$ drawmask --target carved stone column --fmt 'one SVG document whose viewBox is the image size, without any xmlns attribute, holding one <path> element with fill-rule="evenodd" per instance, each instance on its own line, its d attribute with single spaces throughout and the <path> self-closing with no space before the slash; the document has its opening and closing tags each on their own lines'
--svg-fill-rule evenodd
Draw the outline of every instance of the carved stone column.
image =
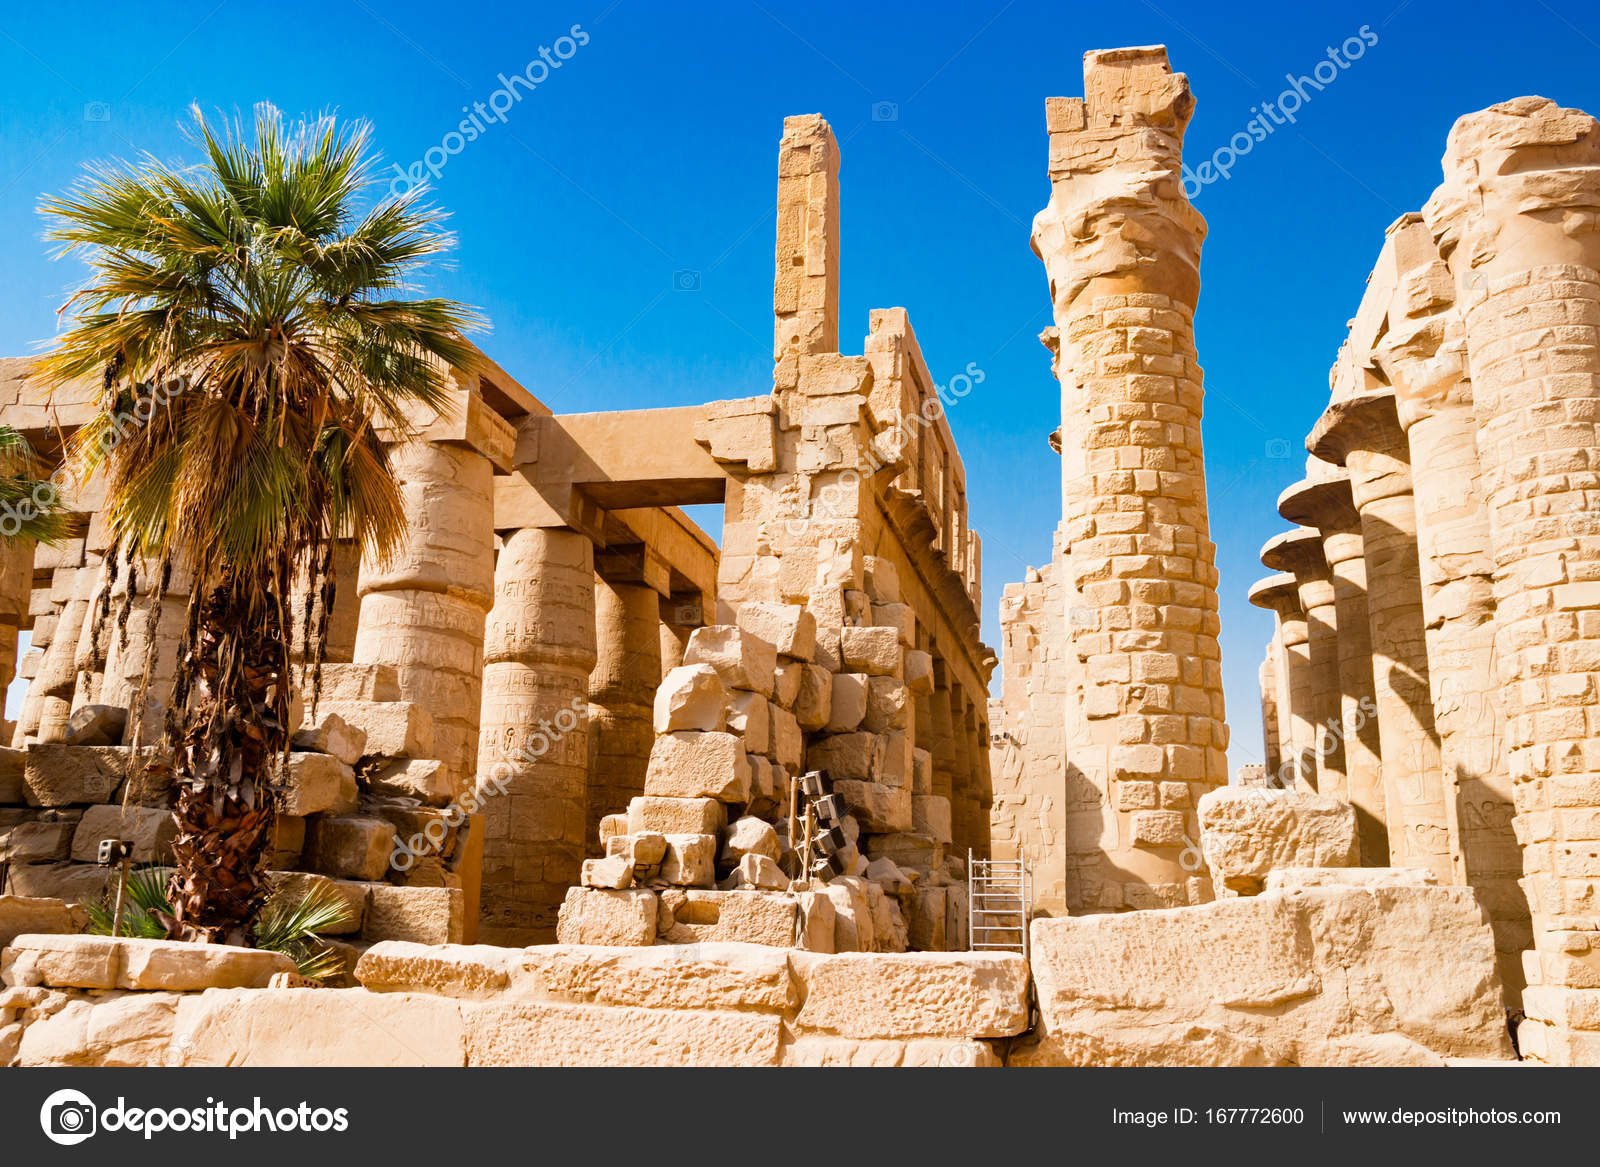
<svg viewBox="0 0 1600 1167">
<path fill-rule="evenodd" d="M 1525 1021 L 1518 1031 L 1523 1056 L 1558 1064 L 1600 1065 L 1600 794 L 1600 734 L 1593 714 L 1600 686 L 1600 518 L 1594 504 L 1600 455 L 1600 148 L 1600 123 L 1588 115 L 1528 96 L 1459 119 L 1449 136 L 1443 184 L 1424 211 L 1465 311 L 1476 435 L 1494 559 L 1496 650 L 1506 721 L 1510 773 L 1535 945 L 1526 961 Z"/>
<path fill-rule="evenodd" d="M 480 935 L 484 944 L 521 945 L 554 941 L 559 908 L 569 886 L 576 883 L 586 848 L 586 796 L 589 750 L 589 677 L 597 661 L 593 548 L 588 536 L 563 528 L 517 530 L 506 537 L 495 570 L 495 603 L 487 618 L 477 796 L 483 810 L 485 834 Z"/>
<path fill-rule="evenodd" d="M 1520 884 L 1521 854 L 1513 828 L 1512 784 L 1505 748 L 1501 683 L 1496 677 L 1494 571 L 1490 518 L 1478 453 L 1471 381 L 1467 378 L 1465 324 L 1456 308 L 1453 281 L 1421 216 L 1413 213 L 1393 223 L 1371 285 L 1390 290 L 1384 329 L 1373 355 L 1395 391 L 1398 415 L 1410 444 L 1432 707 L 1439 736 L 1448 809 L 1454 809 L 1455 846 L 1463 878 L 1477 893 L 1494 927 L 1500 971 L 1510 1007 L 1518 1007 L 1524 981 L 1521 953 L 1533 944 L 1528 903 Z"/>
<path fill-rule="evenodd" d="M 1341 790 L 1323 789 L 1348 801 L 1356 808 L 1361 860 L 1363 866 L 1387 866 L 1389 862 L 1387 819 L 1374 682 L 1363 536 L 1346 471 L 1312 458 L 1305 481 L 1285 491 L 1278 502 L 1281 516 L 1315 528 L 1321 533 L 1323 557 L 1327 564 L 1336 613 L 1337 707 L 1332 716 L 1340 730 L 1343 771 Z"/>
<path fill-rule="evenodd" d="M 597 575 L 594 584 L 595 624 L 597 659 L 588 684 L 591 765 L 587 783 L 585 845 L 592 857 L 604 854 L 599 839 L 599 819 L 608 814 L 625 812 L 630 799 L 643 793 L 645 772 L 654 738 L 652 704 L 662 673 L 659 592 L 643 582 L 612 580 Z"/>
<path fill-rule="evenodd" d="M 1310 527 L 1300 527 L 1270 539 L 1259 556 L 1266 567 L 1295 576 L 1306 623 L 1309 670 L 1309 718 L 1312 726 L 1313 768 L 1309 787 L 1337 798 L 1347 798 L 1341 715 L 1336 594 L 1318 530 Z"/>
<path fill-rule="evenodd" d="M 1072 850 L 1101 851 L 1097 907 L 1116 909 L 1179 906 L 1211 898 L 1211 883 L 1192 860 L 1199 829 L 1193 808 L 1201 793 L 1227 782 L 1214 553 L 1209 534 L 1200 433 L 1202 391 L 1192 326 L 1204 220 L 1182 195 L 1182 137 L 1194 105 L 1185 76 L 1171 73 L 1163 47 L 1119 49 L 1085 55 L 1085 98 L 1049 100 L 1051 199 L 1034 223 L 1031 242 L 1047 268 L 1059 345 L 1057 369 L 1062 391 L 1063 530 L 1069 547 L 1067 584 L 1079 597 L 1072 622 L 1073 650 L 1084 666 L 1085 692 L 1069 708 L 1068 771 L 1102 792 L 1105 811 L 1089 840 L 1068 841 Z"/>
<path fill-rule="evenodd" d="M 1409 452 L 1397 415 L 1393 390 L 1373 384 L 1345 348 L 1335 369 L 1333 399 L 1307 440 L 1313 456 L 1348 468 L 1354 501 L 1360 513 L 1367 580 L 1374 679 L 1392 865 L 1429 867 L 1446 883 L 1457 879 L 1450 846 L 1452 834 L 1441 778 L 1441 765 L 1430 697 Z"/>
<path fill-rule="evenodd" d="M 1312 717 L 1311 674 L 1306 616 L 1301 606 L 1299 585 L 1294 575 L 1279 573 L 1257 582 L 1248 593 L 1253 605 L 1276 613 L 1276 633 L 1274 639 L 1280 653 L 1276 666 L 1280 761 L 1278 768 L 1268 779 L 1284 788 L 1308 788 L 1315 775 L 1315 729 Z"/>
</svg>

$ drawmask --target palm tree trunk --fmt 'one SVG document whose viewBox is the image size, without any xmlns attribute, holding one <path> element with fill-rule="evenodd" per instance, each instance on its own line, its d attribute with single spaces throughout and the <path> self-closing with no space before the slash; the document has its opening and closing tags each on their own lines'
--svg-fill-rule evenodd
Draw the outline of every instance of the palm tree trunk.
<svg viewBox="0 0 1600 1167">
<path fill-rule="evenodd" d="M 175 867 L 170 893 L 175 915 L 169 929 L 179 938 L 246 943 L 251 920 L 268 894 L 266 879 L 275 825 L 274 781 L 287 738 L 288 679 L 278 590 L 271 576 L 246 581 L 230 572 L 221 585 L 200 601 L 185 655 L 191 691 L 174 697 L 176 724 L 169 723 L 169 736 L 175 737 Z"/>
</svg>

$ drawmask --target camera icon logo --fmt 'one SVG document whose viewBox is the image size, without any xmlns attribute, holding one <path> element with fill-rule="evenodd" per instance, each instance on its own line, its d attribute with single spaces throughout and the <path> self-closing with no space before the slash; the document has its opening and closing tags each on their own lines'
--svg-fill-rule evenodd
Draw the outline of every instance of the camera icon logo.
<svg viewBox="0 0 1600 1167">
<path fill-rule="evenodd" d="M 871 104 L 871 120 L 875 122 L 894 122 L 899 120 L 899 112 L 900 108 L 898 103 L 889 101 L 878 101 Z"/>
<path fill-rule="evenodd" d="M 44 1134 L 53 1142 L 60 1145 L 76 1145 L 93 1136 L 97 1130 L 97 1107 L 87 1096 L 75 1089 L 61 1089 L 48 1096 L 41 1107 L 40 1120 Z"/>
<path fill-rule="evenodd" d="M 1291 446 L 1287 439 L 1279 438 L 1270 438 L 1265 443 L 1265 455 L 1268 459 L 1279 460 L 1287 460 L 1291 454 Z"/>
<path fill-rule="evenodd" d="M 681 269 L 673 272 L 672 283 L 673 290 L 679 292 L 697 292 L 701 290 L 702 280 L 700 271 L 689 269 Z"/>
<path fill-rule="evenodd" d="M 108 122 L 111 118 L 111 107 L 108 103 L 100 101 L 91 101 L 86 103 L 83 108 L 83 120 L 87 122 Z"/>
</svg>

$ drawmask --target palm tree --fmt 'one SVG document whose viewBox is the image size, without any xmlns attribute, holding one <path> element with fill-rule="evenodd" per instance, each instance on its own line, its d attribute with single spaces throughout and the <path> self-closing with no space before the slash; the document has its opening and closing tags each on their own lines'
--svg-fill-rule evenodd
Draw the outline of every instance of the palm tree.
<svg viewBox="0 0 1600 1167">
<path fill-rule="evenodd" d="M 56 543 L 66 537 L 69 529 L 69 520 L 58 488 L 44 476 L 43 464 L 25 437 L 12 427 L 0 425 L 0 541 L 27 540 L 48 544 Z"/>
<path fill-rule="evenodd" d="M 262 105 L 251 130 L 237 122 L 218 132 L 194 109 L 191 136 L 205 159 L 181 168 L 150 158 L 90 167 L 76 189 L 42 203 L 49 238 L 86 261 L 91 277 L 66 303 L 71 325 L 36 363 L 35 375 L 54 385 L 97 376 L 104 387 L 97 414 L 74 435 L 71 452 L 78 475 L 105 474 L 112 549 L 105 563 L 143 564 L 157 614 L 176 569 L 192 580 L 165 736 L 174 755 L 176 836 L 169 930 L 179 938 L 249 942 L 252 919 L 266 898 L 265 869 L 275 821 L 273 785 L 287 749 L 292 676 L 286 615 L 297 579 L 331 611 L 334 541 L 351 537 L 380 559 L 395 550 L 406 529 L 399 495 L 381 438 L 413 434 L 408 417 L 445 407 L 453 370 L 471 369 L 476 351 L 463 336 L 482 322 L 475 310 L 445 299 L 409 298 L 413 281 L 451 242 L 437 212 L 408 195 L 378 197 L 369 126 L 322 117 L 287 127 L 277 109 Z M 319 678 L 324 632 L 308 616 L 304 652 L 308 675 Z"/>
</svg>

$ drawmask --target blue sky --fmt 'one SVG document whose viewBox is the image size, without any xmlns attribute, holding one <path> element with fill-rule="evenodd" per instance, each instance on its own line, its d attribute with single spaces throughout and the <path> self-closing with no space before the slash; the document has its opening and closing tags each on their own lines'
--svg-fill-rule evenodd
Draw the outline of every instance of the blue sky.
<svg viewBox="0 0 1600 1167">
<path fill-rule="evenodd" d="M 785 4 L 740 0 L 682 8 L 636 0 L 515 5 L 209 0 L 195 4 L 9 6 L 0 17 L 0 353 L 23 354 L 50 337 L 73 266 L 48 260 L 34 207 L 93 158 L 183 152 L 178 123 L 190 102 L 231 112 L 267 99 L 291 114 L 329 110 L 370 120 L 387 159 L 409 168 L 515 72 L 549 49 L 571 55 L 441 168 L 434 189 L 461 240 L 452 269 L 437 273 L 436 289 L 485 308 L 495 327 L 483 346 L 556 411 L 648 407 L 756 394 L 770 387 L 770 312 L 775 148 L 785 114 L 823 112 L 843 144 L 842 348 L 859 353 L 871 307 L 906 306 L 938 382 L 975 362 L 988 376 L 949 416 L 967 468 L 972 523 L 984 538 L 985 639 L 997 645 L 996 605 L 1004 585 L 1047 558 L 1059 508 L 1058 462 L 1045 439 L 1058 420 L 1058 392 L 1035 334 L 1050 321 L 1044 271 L 1028 249 L 1028 223 L 1047 198 L 1044 98 L 1081 93 L 1081 54 L 1088 49 L 1163 42 L 1199 99 L 1187 141 L 1191 166 L 1212 155 L 1288 84 L 1365 26 L 1378 40 L 1283 125 L 1195 198 L 1209 222 L 1196 338 L 1208 388 L 1205 430 L 1213 531 L 1221 573 L 1223 648 L 1235 766 L 1261 757 L 1256 671 L 1271 623 L 1245 601 L 1262 542 L 1282 528 L 1273 501 L 1302 472 L 1302 437 L 1326 401 L 1328 370 L 1389 221 L 1421 205 L 1437 182 L 1446 133 L 1460 114 L 1529 93 L 1600 112 L 1600 21 L 1578 0 L 1532 0 L 1518 5 L 1382 0 L 1368 4 L 1029 3 Z M 557 45 L 578 24 L 588 43 Z"/>
</svg>

